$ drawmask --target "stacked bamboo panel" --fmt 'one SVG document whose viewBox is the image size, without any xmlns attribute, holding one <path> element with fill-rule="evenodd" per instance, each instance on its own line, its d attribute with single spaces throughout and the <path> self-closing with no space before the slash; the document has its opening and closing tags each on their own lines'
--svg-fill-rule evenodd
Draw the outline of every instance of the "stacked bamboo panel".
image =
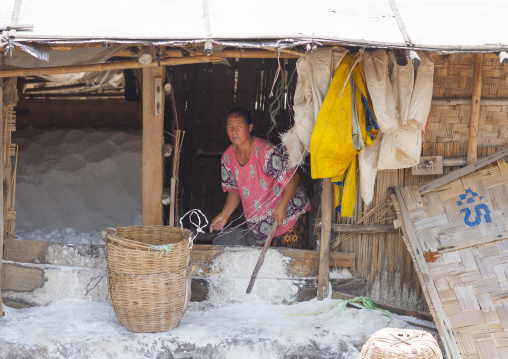
<svg viewBox="0 0 508 359">
<path fill-rule="evenodd" d="M 418 276 L 449 357 L 454 358 L 508 358 L 508 165 L 500 159 L 495 166 L 485 167 L 427 192 L 421 187 L 409 186 L 396 190 L 397 196 L 393 196 L 398 219 L 404 230 L 404 240 L 414 261 Z"/>
</svg>

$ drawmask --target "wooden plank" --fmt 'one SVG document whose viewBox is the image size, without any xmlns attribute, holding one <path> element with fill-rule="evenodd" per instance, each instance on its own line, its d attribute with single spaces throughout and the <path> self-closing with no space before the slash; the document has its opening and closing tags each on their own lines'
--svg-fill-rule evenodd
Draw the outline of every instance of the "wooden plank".
<svg viewBox="0 0 508 359">
<path fill-rule="evenodd" d="M 143 91 L 142 95 L 143 103 L 143 123 L 142 176 L 142 209 L 143 225 L 159 225 L 163 224 L 163 207 L 161 201 L 163 186 L 163 156 L 161 150 L 164 144 L 163 140 L 164 102 L 161 102 L 162 109 L 159 115 L 155 115 L 155 83 L 157 77 L 163 78 L 164 74 L 164 67 L 156 68 L 143 68 Z"/>
<path fill-rule="evenodd" d="M 409 312 L 413 312 L 419 315 L 424 319 L 429 321 L 433 321 L 432 315 L 428 312 L 418 311 L 411 309 L 383 302 L 375 301 L 377 307 L 399 315 L 407 316 Z M 332 299 L 352 299 L 358 296 L 352 295 L 348 293 L 342 291 L 338 291 L 334 289 L 332 293 Z"/>
<path fill-rule="evenodd" d="M 287 269 L 287 275 L 296 278 L 300 278 L 317 277 L 319 270 L 320 254 L 316 251 L 285 248 L 272 247 L 271 250 L 276 250 L 290 259 Z M 198 267 L 204 269 L 209 276 L 210 269 L 214 259 L 218 256 L 228 251 L 241 250 L 239 247 L 233 247 L 210 245 L 198 245 L 194 244 L 191 260 L 198 263 Z M 329 260 L 330 266 L 345 267 L 355 267 L 355 254 L 332 251 Z"/>
<path fill-rule="evenodd" d="M 421 156 L 420 161 L 418 165 L 412 167 L 412 175 L 428 175 L 443 174 L 443 160 L 442 156 Z"/>
<path fill-rule="evenodd" d="M 480 237 L 475 239 L 463 241 L 437 248 L 438 253 L 440 254 L 467 248 L 493 243 L 502 240 L 508 239 L 508 231 L 504 232 L 498 233 Z"/>
<path fill-rule="evenodd" d="M 41 241 L 19 240 L 6 239 L 4 242 L 4 260 L 19 263 L 48 264 L 62 266 L 77 266 L 95 268 L 105 266 L 105 246 L 80 244 L 73 244 Z"/>
<path fill-rule="evenodd" d="M 5 263 L 2 268 L 1 276 L 2 280 L 1 285 L 2 285 L 1 290 L 7 291 L 30 292 L 42 287 L 45 283 L 44 272 L 42 269 L 30 267 L 26 267 L 19 265 L 9 263 Z"/>
<path fill-rule="evenodd" d="M 361 225 L 345 224 L 331 223 L 331 229 L 333 234 L 350 233 L 395 233 L 399 231 L 398 229 L 394 228 L 393 224 L 369 224 Z M 315 227 L 320 229 L 322 227 L 321 223 L 317 223 Z"/>
<path fill-rule="evenodd" d="M 473 85 L 471 103 L 471 112 L 469 126 L 469 138 L 467 152 L 467 164 L 471 164 L 477 161 L 478 128 L 479 127 L 480 107 L 482 80 L 482 73 L 483 53 L 475 53 L 474 56 L 473 81 Z"/>
<path fill-rule="evenodd" d="M 508 147 L 494 154 L 493 154 L 455 171 L 451 172 L 447 175 L 419 187 L 419 192 L 423 194 L 424 193 L 436 189 L 476 170 L 494 162 L 508 155 Z"/>
<path fill-rule="evenodd" d="M 317 290 L 317 279 L 304 279 L 302 280 L 296 280 L 291 283 L 297 288 L 297 294 L 291 299 L 295 302 L 305 302 L 315 298 Z M 191 284 L 191 297 L 190 301 L 197 302 L 202 302 L 206 300 L 209 292 L 209 283 L 208 279 L 204 278 L 193 278 Z M 274 284 L 281 283 L 285 279 L 280 279 L 278 280 L 273 280 Z M 289 278 L 288 281 L 292 281 Z"/>
<path fill-rule="evenodd" d="M 357 296 L 366 296 L 366 280 L 362 278 L 354 278 L 352 279 L 337 279 L 331 280 L 332 286 L 332 292 L 337 292 L 346 293 L 350 295 Z"/>
<path fill-rule="evenodd" d="M 95 64 L 69 66 L 47 67 L 20 69 L 6 70 L 0 70 L 0 78 L 13 77 L 42 76 L 41 75 L 61 74 L 87 72 L 96 72 L 112 70 L 117 70 L 141 68 L 142 69 L 155 68 L 162 68 L 165 66 L 172 66 L 190 64 L 208 63 L 213 62 L 219 62 L 223 61 L 223 57 L 211 56 L 188 56 L 190 57 L 175 58 L 171 58 L 162 62 L 160 67 L 159 66 L 157 60 L 147 65 L 143 65 L 137 61 L 125 61 Z"/>
<path fill-rule="evenodd" d="M 329 266 L 332 267 L 350 267 L 350 268 L 355 266 L 355 253 L 346 253 L 335 251 L 331 251 L 329 255 Z"/>
<path fill-rule="evenodd" d="M 5 216 L 4 209 L 4 180 L 3 182 L 4 174 L 4 163 L 0 167 L 0 179 L 2 179 L 0 182 L 0 273 L 2 273 L 3 252 L 5 228 L 4 227 Z M 4 80 L 0 79 L 0 159 L 4 159 L 4 145 L 3 141 L 4 137 L 3 100 L 3 81 Z M 4 316 L 2 300 L 1 292 L 2 284 L 2 280 L 0 275 L 0 317 Z M 1 67 L 1 58 L 0 61 L 0 69 Z"/>
<path fill-rule="evenodd" d="M 410 242 L 412 249 L 412 254 L 420 273 L 428 294 L 434 307 L 437 316 L 436 320 L 439 322 L 441 330 L 439 334 L 443 336 L 443 340 L 448 357 L 455 359 L 461 358 L 460 352 L 452 332 L 452 326 L 445 312 L 436 287 L 424 257 L 424 252 L 420 244 L 401 193 L 399 188 L 395 186 L 395 191 L 398 199 L 404 223 L 405 223 L 404 230 L 406 238 Z"/>
<path fill-rule="evenodd" d="M 330 177 L 322 180 L 321 206 L 322 210 L 322 219 L 320 251 L 319 277 L 318 280 L 318 294 L 317 296 L 318 300 L 323 300 L 328 296 L 329 274 L 330 266 L 329 259 L 331 236 L 331 230 L 333 206 L 332 201 L 333 197 L 332 184 Z"/>
</svg>

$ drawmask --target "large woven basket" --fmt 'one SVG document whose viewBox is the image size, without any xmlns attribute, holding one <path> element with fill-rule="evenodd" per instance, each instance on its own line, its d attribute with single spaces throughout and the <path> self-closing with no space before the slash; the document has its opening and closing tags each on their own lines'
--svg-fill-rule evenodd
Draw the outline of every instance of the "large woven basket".
<svg viewBox="0 0 508 359">
<path fill-rule="evenodd" d="M 109 290 L 113 307 L 116 315 L 121 324 L 131 331 L 136 332 L 159 332 L 171 330 L 177 327 L 185 312 L 190 296 L 191 275 L 190 262 L 192 247 L 192 231 L 166 226 L 132 226 L 110 229 L 104 235 L 109 276 Z"/>
<path fill-rule="evenodd" d="M 372 334 L 364 345 L 361 352 L 360 359 L 443 359 L 442 353 L 436 340 L 432 335 L 424 331 L 407 329 L 389 328 L 384 328 Z"/>
</svg>

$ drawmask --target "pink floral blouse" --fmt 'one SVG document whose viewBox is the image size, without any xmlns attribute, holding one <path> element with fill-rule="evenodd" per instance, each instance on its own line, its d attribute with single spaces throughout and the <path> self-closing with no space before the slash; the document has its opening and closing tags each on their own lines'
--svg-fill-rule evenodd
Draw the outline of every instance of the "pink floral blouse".
<svg viewBox="0 0 508 359">
<path fill-rule="evenodd" d="M 221 171 L 222 187 L 224 192 L 230 191 L 240 195 L 244 213 L 248 225 L 254 235 L 258 245 L 263 246 L 272 224 L 272 213 L 279 203 L 284 189 L 296 170 L 288 167 L 287 161 L 280 150 L 268 141 L 254 137 L 254 148 L 249 160 L 243 167 L 237 161 L 231 145 L 223 154 L 221 160 Z M 289 202 L 287 208 L 287 217 L 278 227 L 274 236 L 281 235 L 290 229 L 295 223 L 300 215 L 310 210 L 310 202 L 300 182 L 295 193 Z"/>
</svg>

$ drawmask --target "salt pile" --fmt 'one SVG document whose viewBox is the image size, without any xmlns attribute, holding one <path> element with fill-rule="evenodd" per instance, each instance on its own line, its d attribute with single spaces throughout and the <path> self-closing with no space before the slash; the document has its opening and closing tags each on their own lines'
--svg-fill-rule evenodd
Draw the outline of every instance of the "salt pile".
<svg viewBox="0 0 508 359">
<path fill-rule="evenodd" d="M 141 190 L 142 137 L 140 131 L 129 131 L 65 129 L 53 130 L 21 130 L 14 133 L 13 142 L 19 145 L 16 197 L 16 235 L 21 239 L 79 243 L 103 244 L 100 232 L 110 227 L 141 224 L 142 217 Z"/>
</svg>

